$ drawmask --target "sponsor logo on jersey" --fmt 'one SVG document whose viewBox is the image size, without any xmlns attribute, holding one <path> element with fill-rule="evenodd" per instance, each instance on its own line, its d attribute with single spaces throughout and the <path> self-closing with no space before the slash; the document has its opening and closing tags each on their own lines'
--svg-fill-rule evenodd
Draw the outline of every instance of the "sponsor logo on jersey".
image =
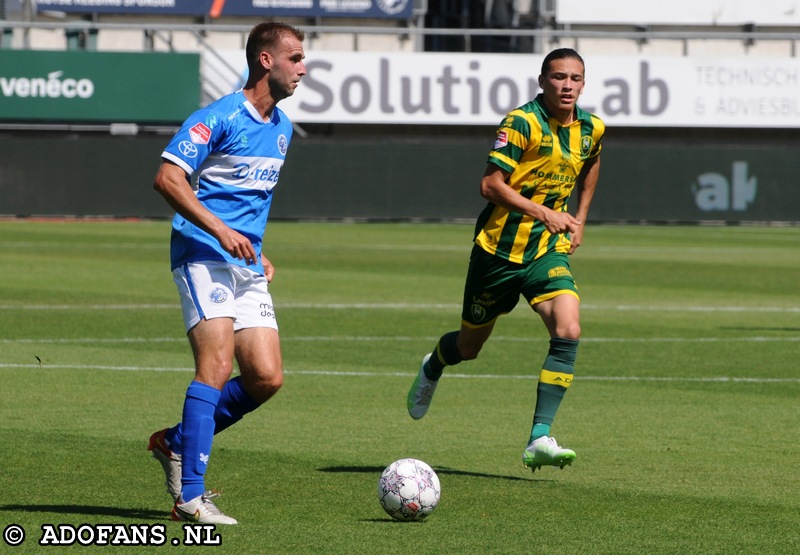
<svg viewBox="0 0 800 555">
<path fill-rule="evenodd" d="M 188 141 L 181 141 L 178 146 L 181 153 L 187 158 L 195 158 L 198 154 L 198 150 L 196 145 Z"/>
<path fill-rule="evenodd" d="M 496 139 L 494 145 L 494 149 L 499 149 L 505 147 L 508 143 L 508 135 L 506 131 L 498 131 Z"/>
<path fill-rule="evenodd" d="M 207 117 L 205 121 L 206 126 L 211 129 L 213 129 L 216 125 L 218 121 L 217 115 L 212 113 L 207 116 Z"/>
<path fill-rule="evenodd" d="M 192 142 L 198 144 L 208 144 L 210 137 L 211 133 L 211 129 L 203 123 L 197 123 L 189 129 L 189 134 Z"/>
<path fill-rule="evenodd" d="M 552 279 L 555 278 L 570 276 L 572 275 L 570 271 L 566 268 L 562 266 L 558 266 L 553 268 L 548 271 L 548 278 Z"/>
<path fill-rule="evenodd" d="M 280 165 L 271 164 L 267 167 L 259 167 L 251 168 L 250 164 L 241 163 L 233 166 L 234 172 L 231 176 L 234 180 L 258 182 L 268 182 L 273 184 L 277 183 L 280 173 Z"/>
<path fill-rule="evenodd" d="M 288 148 L 288 140 L 284 134 L 280 134 L 277 141 L 277 145 L 279 150 L 281 154 L 285 156 Z"/>
</svg>

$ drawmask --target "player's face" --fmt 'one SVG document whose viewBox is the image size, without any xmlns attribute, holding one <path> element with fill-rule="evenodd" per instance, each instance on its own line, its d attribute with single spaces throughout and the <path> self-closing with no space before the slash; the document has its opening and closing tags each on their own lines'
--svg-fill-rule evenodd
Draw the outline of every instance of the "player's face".
<svg viewBox="0 0 800 555">
<path fill-rule="evenodd" d="M 291 96 L 299 84 L 300 80 L 306 73 L 304 61 L 304 51 L 302 43 L 292 35 L 284 35 L 278 47 L 273 54 L 269 77 L 270 90 L 273 97 L 277 100 Z"/>
<path fill-rule="evenodd" d="M 539 77 L 539 84 L 543 91 L 545 103 L 550 110 L 558 114 L 564 115 L 571 114 L 584 87 L 584 67 L 580 60 L 573 58 L 554 59 L 549 65 L 548 72 Z"/>
</svg>

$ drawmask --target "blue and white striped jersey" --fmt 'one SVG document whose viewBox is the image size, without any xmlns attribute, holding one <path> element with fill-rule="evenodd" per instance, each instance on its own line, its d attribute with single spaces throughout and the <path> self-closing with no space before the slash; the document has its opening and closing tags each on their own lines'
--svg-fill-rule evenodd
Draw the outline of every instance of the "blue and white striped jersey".
<svg viewBox="0 0 800 555">
<path fill-rule="evenodd" d="M 263 273 L 260 255 L 274 187 L 277 183 L 292 134 L 292 126 L 286 115 L 275 106 L 270 122 L 264 122 L 242 92 L 238 90 L 191 114 L 162 153 L 162 158 L 178 165 L 191 176 L 191 183 L 199 201 L 227 225 L 250 240 L 259 256 L 256 264 L 251 269 Z M 186 263 L 204 260 L 221 260 L 242 266 L 248 265 L 245 261 L 235 259 L 222 249 L 215 238 L 183 218 L 180 214 L 176 214 L 172 221 L 171 264 L 173 269 Z"/>
</svg>

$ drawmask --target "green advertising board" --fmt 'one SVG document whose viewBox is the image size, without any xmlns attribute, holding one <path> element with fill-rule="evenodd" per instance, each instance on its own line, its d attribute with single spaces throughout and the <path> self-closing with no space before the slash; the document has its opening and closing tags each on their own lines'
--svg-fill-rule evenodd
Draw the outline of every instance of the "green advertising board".
<svg viewBox="0 0 800 555">
<path fill-rule="evenodd" d="M 20 50 L 0 50 L 0 121 L 31 122 L 88 122 L 179 123 L 200 106 L 200 54 Z"/>
</svg>

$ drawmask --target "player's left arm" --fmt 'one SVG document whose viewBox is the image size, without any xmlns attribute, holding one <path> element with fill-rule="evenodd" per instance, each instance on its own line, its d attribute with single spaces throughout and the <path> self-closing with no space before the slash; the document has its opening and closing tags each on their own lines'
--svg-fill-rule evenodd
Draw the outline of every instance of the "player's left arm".
<svg viewBox="0 0 800 555">
<path fill-rule="evenodd" d="M 584 164 L 576 184 L 577 192 L 577 203 L 576 218 L 579 223 L 577 230 L 570 234 L 571 246 L 569 252 L 571 255 L 581 244 L 585 225 L 588 215 L 590 205 L 599 179 L 600 167 L 600 157 L 598 154 L 596 157 L 588 159 Z"/>
</svg>

